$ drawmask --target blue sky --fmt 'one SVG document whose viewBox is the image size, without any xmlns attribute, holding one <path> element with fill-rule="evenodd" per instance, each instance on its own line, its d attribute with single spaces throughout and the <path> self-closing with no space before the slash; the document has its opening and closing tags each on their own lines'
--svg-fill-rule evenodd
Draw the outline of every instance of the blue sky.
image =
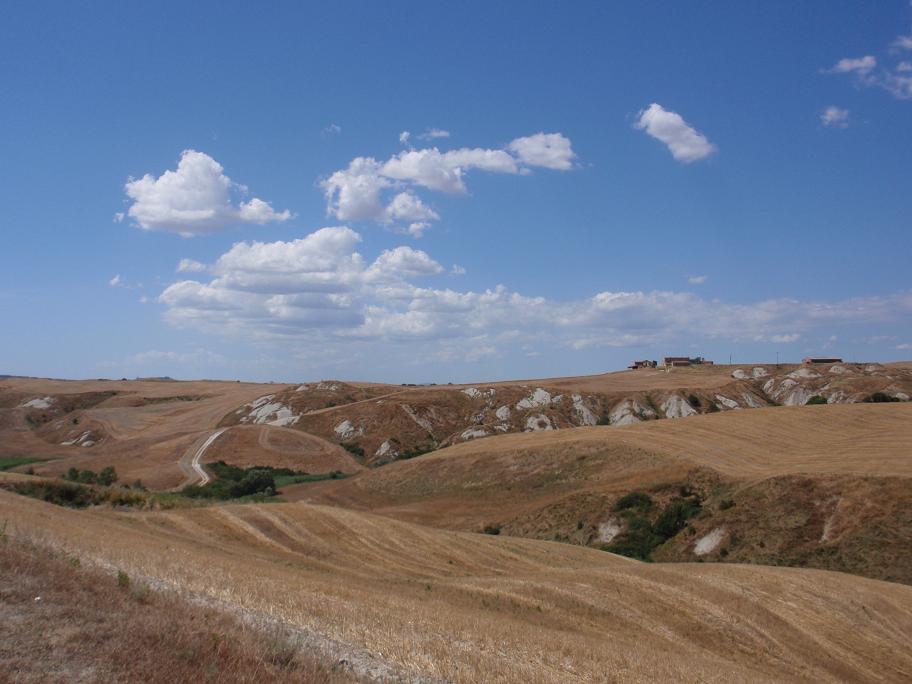
<svg viewBox="0 0 912 684">
<path fill-rule="evenodd" d="M 333 378 L 438 382 L 603 372 L 638 358 L 691 353 L 723 361 L 795 360 L 815 352 L 878 361 L 912 358 L 910 155 L 912 151 L 912 6 L 901 2 L 611 3 L 344 3 L 247 5 L 243 3 L 7 3 L 0 31 L 0 317 L 0 372 L 68 377 L 160 375 L 275 380 Z"/>
</svg>

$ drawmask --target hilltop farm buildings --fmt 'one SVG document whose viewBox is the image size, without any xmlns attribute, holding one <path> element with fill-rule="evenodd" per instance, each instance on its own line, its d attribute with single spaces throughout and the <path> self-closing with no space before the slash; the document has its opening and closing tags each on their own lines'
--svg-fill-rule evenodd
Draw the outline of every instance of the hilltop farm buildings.
<svg viewBox="0 0 912 684">
<path fill-rule="evenodd" d="M 704 357 L 664 357 L 662 364 L 664 368 L 680 367 L 696 365 L 712 365 L 714 362 L 706 360 Z M 632 370 L 647 368 L 656 368 L 660 364 L 655 360 L 636 360 L 628 368 Z"/>
<path fill-rule="evenodd" d="M 713 361 L 707 360 L 703 357 L 670 356 L 664 358 L 661 366 L 667 369 L 678 367 L 683 367 L 697 365 L 713 365 Z M 803 365 L 843 363 L 842 358 L 832 357 L 807 357 L 802 360 Z M 655 360 L 635 360 L 627 369 L 635 370 L 647 368 L 657 368 L 660 364 Z"/>
</svg>

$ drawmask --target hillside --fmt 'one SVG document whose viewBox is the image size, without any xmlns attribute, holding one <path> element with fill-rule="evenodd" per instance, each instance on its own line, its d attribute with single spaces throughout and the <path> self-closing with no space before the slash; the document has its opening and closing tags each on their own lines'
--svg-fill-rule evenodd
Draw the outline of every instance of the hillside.
<svg viewBox="0 0 912 684">
<path fill-rule="evenodd" d="M 226 414 L 274 389 L 275 385 L 208 381 L 190 382 L 160 381 L 66 381 L 14 378 L 0 382 L 0 457 L 29 457 L 48 460 L 30 465 L 36 473 L 60 475 L 71 467 L 96 471 L 113 464 L 123 482 L 140 481 L 155 490 L 176 487 L 192 478 L 189 462 Z M 221 459 L 241 465 L 291 465 L 314 472 L 342 471 L 355 472 L 361 467 L 343 448 L 316 437 L 277 426 L 257 425 L 227 433 L 211 444 L 213 460 Z"/>
<path fill-rule="evenodd" d="M 11 538 L 32 537 L 113 574 L 118 567 L 136 580 L 150 581 L 248 618 L 277 621 L 296 630 L 301 640 L 375 676 L 405 675 L 405 681 L 418 681 L 418 675 L 464 682 L 558 682 L 629 678 L 652 680 L 903 681 L 912 673 L 912 658 L 905 646 L 912 637 L 912 588 L 828 572 L 731 565 L 645 564 L 581 547 L 533 540 L 442 531 L 357 512 L 298 504 L 233 506 L 154 513 L 124 513 L 101 509 L 73 511 L 0 491 L 0 519 L 12 520 Z"/>
<path fill-rule="evenodd" d="M 912 457 L 912 403 L 774 407 L 756 411 L 720 413 L 678 421 L 655 421 L 615 428 L 597 427 L 541 434 L 510 435 L 457 445 L 431 454 L 366 472 L 350 480 L 288 488 L 286 497 L 372 511 L 433 526 L 476 531 L 492 526 L 508 534 L 601 547 L 621 537 L 626 530 L 625 517 L 613 509 L 620 498 L 634 492 L 646 492 L 653 501 L 651 518 L 677 499 L 699 500 L 700 512 L 653 554 L 661 560 L 728 560 L 837 569 L 912 584 L 912 557 L 896 549 L 912 547 Z"/>
<path fill-rule="evenodd" d="M 125 482 L 139 480 L 154 488 L 176 487 L 195 478 L 189 464 L 216 429 L 229 428 L 204 448 L 203 462 L 222 459 L 240 465 L 298 466 L 312 472 L 355 472 L 364 465 L 378 466 L 456 444 L 504 434 L 557 431 L 600 424 L 616 427 L 666 418 L 690 417 L 777 405 L 802 405 L 815 396 L 832 404 L 861 403 L 874 397 L 906 401 L 912 394 L 912 367 L 908 364 L 837 364 L 823 367 L 769 366 L 698 366 L 665 370 L 624 371 L 594 376 L 477 384 L 468 386 L 441 385 L 424 387 L 326 381 L 294 385 L 219 382 L 133 381 L 64 381 L 9 377 L 0 383 L 0 457 L 27 456 L 53 460 L 33 466 L 36 472 L 60 474 L 70 467 L 94 469 L 114 465 Z"/>
<path fill-rule="evenodd" d="M 597 424 L 619 426 L 666 418 L 677 418 L 775 405 L 798 406 L 813 400 L 834 404 L 858 403 L 877 398 L 906 401 L 912 396 L 912 369 L 904 365 L 857 364 L 834 364 L 817 367 L 756 365 L 746 366 L 696 366 L 666 370 L 646 369 L 593 376 L 455 386 L 407 387 L 363 390 L 349 384 L 330 381 L 275 390 L 229 413 L 219 425 L 261 423 L 291 427 L 342 444 L 367 465 L 380 465 L 466 441 L 515 432 L 544 432 Z"/>
</svg>

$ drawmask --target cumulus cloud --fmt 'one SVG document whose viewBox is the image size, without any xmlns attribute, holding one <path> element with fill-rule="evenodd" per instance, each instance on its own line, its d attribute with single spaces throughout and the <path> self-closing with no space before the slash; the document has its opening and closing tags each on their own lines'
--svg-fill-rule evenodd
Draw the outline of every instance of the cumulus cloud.
<svg viewBox="0 0 912 684">
<path fill-rule="evenodd" d="M 829 106 L 821 112 L 820 117 L 821 124 L 826 127 L 847 128 L 849 124 L 849 110 L 834 106 Z"/>
<path fill-rule="evenodd" d="M 233 182 L 224 172 L 223 167 L 207 154 L 193 150 L 184 150 L 175 170 L 167 170 L 157 178 L 149 174 L 137 179 L 130 178 L 123 189 L 132 202 L 126 214 L 136 225 L 145 230 L 156 230 L 174 232 L 186 237 L 220 231 L 233 224 L 252 223 L 261 225 L 269 222 L 281 222 L 289 220 L 293 215 L 287 210 L 276 212 L 269 203 L 256 197 L 236 204 L 233 195 L 246 194 L 246 188 Z"/>
<path fill-rule="evenodd" d="M 434 287 L 420 284 L 421 280 L 445 274 L 443 266 L 426 252 L 403 246 L 385 250 L 371 260 L 359 253 L 360 235 L 347 227 L 327 227 L 292 242 L 238 242 L 214 262 L 209 279 L 172 282 L 159 296 L 168 322 L 217 334 L 342 349 L 360 341 L 414 341 L 423 354 L 464 345 L 467 350 L 481 336 L 490 341 L 475 346 L 496 346 L 500 352 L 534 339 L 537 347 L 579 349 L 655 344 L 683 339 L 702 340 L 716 339 L 788 343 L 837 325 L 869 327 L 907 321 L 912 315 L 912 293 L 824 302 L 780 298 L 743 303 L 730 303 L 702 298 L 691 292 L 659 291 L 608 291 L 565 301 L 515 292 L 501 285 L 481 291 Z M 455 265 L 449 272 L 457 275 L 461 269 Z"/>
<path fill-rule="evenodd" d="M 537 166 L 559 170 L 567 170 L 571 169 L 576 156 L 571 147 L 570 140 L 559 133 L 549 134 L 540 132 L 534 135 L 515 139 L 508 145 L 508 149 L 516 155 L 521 162 L 531 166 Z"/>
<path fill-rule="evenodd" d="M 648 107 L 641 111 L 635 127 L 664 143 L 668 148 L 674 158 L 683 163 L 691 163 L 706 158 L 716 150 L 715 146 L 710 143 L 706 137 L 687 124 L 681 116 L 675 112 L 667 110 L 657 103 L 653 103 Z"/>
<path fill-rule="evenodd" d="M 405 191 L 397 194 L 385 209 L 385 216 L 380 220 L 387 222 L 401 220 L 423 222 L 426 226 L 428 221 L 439 219 L 439 215 L 412 192 Z"/>
<path fill-rule="evenodd" d="M 409 224 L 405 231 L 408 234 L 416 238 L 422 238 L 426 230 L 430 228 L 431 224 L 426 221 L 418 221 Z"/>
<path fill-rule="evenodd" d="M 697 285 L 704 284 L 708 280 L 708 276 L 704 275 L 692 275 L 687 278 L 689 284 Z"/>
<path fill-rule="evenodd" d="M 108 281 L 109 286 L 116 287 L 122 284 L 121 275 L 117 274 Z"/>
<path fill-rule="evenodd" d="M 415 193 L 420 189 L 452 194 L 467 193 L 466 176 L 473 171 L 514 175 L 528 173 L 533 167 L 567 171 L 572 168 L 575 157 L 570 140 L 559 133 L 539 133 L 534 135 L 515 139 L 503 149 L 467 148 L 444 150 L 434 147 L 416 149 L 411 147 L 383 161 L 370 157 L 356 157 L 344 168 L 334 172 L 319 182 L 327 203 L 327 215 L 342 221 L 360 221 L 425 223 L 439 219 L 439 214 Z M 445 131 L 432 129 L 417 138 L 446 138 Z M 401 143 L 408 144 L 413 137 L 407 130 L 398 136 Z"/>
</svg>

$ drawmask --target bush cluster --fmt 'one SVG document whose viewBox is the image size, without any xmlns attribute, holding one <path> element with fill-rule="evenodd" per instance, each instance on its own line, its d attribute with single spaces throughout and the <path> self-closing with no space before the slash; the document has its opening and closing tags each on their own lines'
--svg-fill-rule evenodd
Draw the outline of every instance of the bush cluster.
<svg viewBox="0 0 912 684">
<path fill-rule="evenodd" d="M 701 504 L 698 496 L 687 491 L 683 491 L 681 496 L 675 498 L 662 510 L 653 522 L 646 516 L 653 509 L 653 500 L 644 492 L 632 492 L 619 499 L 614 506 L 615 511 L 621 513 L 625 523 L 625 530 L 609 544 L 601 546 L 603 550 L 645 561 L 650 560 L 651 553 L 659 546 L 679 533 L 685 526 L 688 520 L 700 512 Z"/>
<path fill-rule="evenodd" d="M 222 460 L 207 466 L 215 476 L 214 480 L 204 485 L 191 485 L 181 490 L 184 495 L 193 498 L 207 498 L 223 500 L 233 499 L 249 496 L 274 496 L 279 487 L 295 483 L 340 478 L 345 476 L 340 470 L 324 474 L 311 474 L 286 468 L 276 468 L 268 466 L 258 466 L 243 468 L 227 464 Z"/>
<path fill-rule="evenodd" d="M 899 398 L 889 395 L 883 392 L 875 392 L 868 397 L 865 401 L 867 403 L 889 403 L 902 401 Z"/>
<path fill-rule="evenodd" d="M 96 484 L 104 486 L 109 486 L 113 484 L 117 481 L 116 469 L 112 466 L 107 466 L 98 473 L 90 470 L 79 470 L 72 466 L 62 478 L 74 482 L 85 484 Z"/>
</svg>

